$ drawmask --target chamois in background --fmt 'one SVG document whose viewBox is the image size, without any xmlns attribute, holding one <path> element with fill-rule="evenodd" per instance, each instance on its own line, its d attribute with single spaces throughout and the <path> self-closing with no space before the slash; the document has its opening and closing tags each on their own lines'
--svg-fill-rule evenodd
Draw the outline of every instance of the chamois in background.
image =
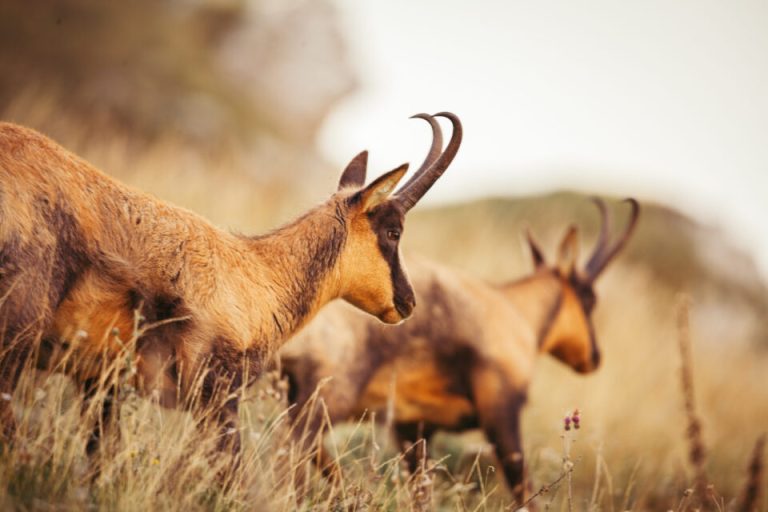
<svg viewBox="0 0 768 512">
<path fill-rule="evenodd" d="M 450 165 L 459 148 L 463 131 L 459 119 L 451 113 L 440 113 L 453 124 L 453 135 L 443 152 L 441 140 L 433 140 L 426 162 L 396 194 L 390 194 L 408 169 L 404 164 L 364 186 L 368 153 L 359 153 L 342 173 L 336 194 L 288 225 L 262 236 L 241 236 L 218 229 L 199 216 L 121 184 L 36 131 L 12 124 L 0 122 L 0 331 L 1 335 L 0 392 L 11 394 L 25 365 L 69 373 L 89 397 L 103 380 L 102 368 L 119 352 L 135 327 L 135 310 L 147 328 L 135 345 L 138 387 L 167 407 L 189 404 L 193 390 L 203 405 L 213 404 L 218 427 L 231 436 L 222 436 L 222 443 L 239 450 L 238 395 L 232 392 L 260 374 L 265 359 L 330 300 L 341 298 L 384 322 L 395 323 L 407 318 L 415 307 L 414 293 L 400 261 L 399 242 L 405 216 Z M 9 401 L 0 400 L 0 419 L 6 436 L 13 435 L 15 419 Z M 112 400 L 104 400 L 101 423 L 110 418 Z M 98 426 L 88 447 L 92 451 L 101 431 Z M 212 403 L 214 395 L 226 397 L 220 403 Z M 416 116 L 437 124 L 430 115 Z"/>
<path fill-rule="evenodd" d="M 297 405 L 293 410 L 294 430 L 304 449 L 310 450 L 316 442 L 320 445 L 315 461 L 327 472 L 339 471 L 332 457 L 322 447 L 323 408 L 332 422 L 361 417 L 366 412 L 377 411 L 377 419 L 385 416 L 390 403 L 395 434 L 402 446 L 430 437 L 438 430 L 461 431 L 480 427 L 493 445 L 507 482 L 518 504 L 525 501 L 523 448 L 521 442 L 520 415 L 533 374 L 535 358 L 547 352 L 579 373 L 593 372 L 600 364 L 600 353 L 591 318 L 596 302 L 594 283 L 609 262 L 623 249 L 635 228 L 640 208 L 634 199 L 627 200 L 631 208 L 628 223 L 615 242 L 610 244 L 610 218 L 604 201 L 596 199 L 603 223 L 596 246 L 584 270 L 576 268 L 578 241 L 576 226 L 570 226 L 561 242 L 555 264 L 547 264 L 541 250 L 528 232 L 535 272 L 519 280 L 502 284 L 488 283 L 430 261 L 413 258 L 410 271 L 420 307 L 409 321 L 397 327 L 382 326 L 342 304 L 330 306 L 281 350 L 282 370 L 289 382 L 289 400 Z M 309 401 L 321 381 L 327 377 L 333 377 L 317 390 L 323 405 Z M 413 471 L 416 464 L 415 450 L 410 451 L 407 458 Z"/>
</svg>

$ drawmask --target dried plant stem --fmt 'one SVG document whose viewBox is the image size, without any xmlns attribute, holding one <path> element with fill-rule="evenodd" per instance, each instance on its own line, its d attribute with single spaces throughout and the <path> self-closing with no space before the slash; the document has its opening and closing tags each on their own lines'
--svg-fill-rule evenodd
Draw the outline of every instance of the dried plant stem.
<svg viewBox="0 0 768 512">
<path fill-rule="evenodd" d="M 763 475 L 765 467 L 763 459 L 766 440 L 766 434 L 762 434 L 756 441 L 748 469 L 748 474 L 746 483 L 739 502 L 737 510 L 740 512 L 756 512 L 759 507 L 759 503 L 761 495 Z"/>
<path fill-rule="evenodd" d="M 686 434 L 689 445 L 689 460 L 695 473 L 692 500 L 693 508 L 700 508 L 705 501 L 708 484 L 708 479 L 705 468 L 706 450 L 702 435 L 702 425 L 695 408 L 693 380 L 692 357 L 689 317 L 690 302 L 688 296 L 683 296 L 680 300 L 678 307 L 678 338 L 681 357 L 681 380 L 684 402 L 684 406 L 688 424 Z"/>
<path fill-rule="evenodd" d="M 549 492 L 551 488 L 555 487 L 566 478 L 573 473 L 573 466 L 572 466 L 562 472 L 558 477 L 547 485 L 543 485 L 533 494 L 526 500 L 520 508 L 525 508 L 531 503 L 538 497 Z"/>
<path fill-rule="evenodd" d="M 425 512 L 432 509 L 433 496 L 432 495 L 433 479 L 431 475 L 431 469 L 427 469 L 427 440 L 420 434 L 420 438 L 417 442 L 417 451 L 420 460 L 417 472 L 414 476 L 413 495 L 413 509 L 418 512 Z"/>
<path fill-rule="evenodd" d="M 598 447 L 595 459 L 595 470 L 594 479 L 591 497 L 590 499 L 589 510 L 597 510 L 598 508 L 597 503 L 601 477 L 601 464 L 603 447 L 602 442 Z"/>
<path fill-rule="evenodd" d="M 549 492 L 554 487 L 555 487 L 566 478 L 568 490 L 568 511 L 572 512 L 573 493 L 572 490 L 572 475 L 575 465 L 570 456 L 571 438 L 568 432 L 563 432 L 561 435 L 563 446 L 563 468 L 561 473 L 555 480 L 548 484 L 542 486 L 518 507 L 514 507 L 513 510 L 525 509 L 538 497 Z"/>
<path fill-rule="evenodd" d="M 567 478 L 567 489 L 568 493 L 567 498 L 568 511 L 572 512 L 572 503 L 573 499 L 572 484 L 572 472 L 573 464 L 570 459 L 570 438 L 566 435 L 562 435 L 563 445 L 563 458 L 564 468 Z"/>
</svg>

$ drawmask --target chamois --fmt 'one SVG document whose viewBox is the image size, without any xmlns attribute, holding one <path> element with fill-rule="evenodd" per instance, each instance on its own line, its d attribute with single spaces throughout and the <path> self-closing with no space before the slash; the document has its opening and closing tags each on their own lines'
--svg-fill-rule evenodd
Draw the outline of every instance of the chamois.
<svg viewBox="0 0 768 512">
<path fill-rule="evenodd" d="M 135 345 L 138 389 L 158 397 L 160 404 L 169 408 L 186 404 L 198 388 L 203 405 L 214 403 L 215 417 L 230 445 L 240 447 L 236 421 L 239 402 L 227 391 L 246 384 L 244 376 L 258 377 L 266 358 L 332 299 L 341 298 L 386 323 L 397 323 L 409 317 L 415 305 L 414 292 L 403 268 L 398 245 L 406 214 L 451 164 L 461 144 L 462 124 L 453 113 L 439 113 L 453 123 L 453 136 L 443 152 L 442 138 L 434 137 L 425 163 L 397 193 L 392 192 L 407 170 L 406 163 L 364 186 L 368 152 L 359 153 L 342 172 L 337 191 L 330 198 L 291 223 L 268 234 L 250 237 L 224 232 L 190 211 L 171 205 L 116 181 L 36 131 L 9 123 L 0 123 L 0 370 L 0 392 L 12 393 L 25 364 L 70 373 L 88 397 L 93 395 L 104 360 L 109 361 L 132 333 L 136 310 L 152 328 L 139 338 Z M 7 436 L 16 429 L 9 401 L 0 400 L 0 420 Z M 213 402 L 214 389 L 230 397 L 221 404 Z M 110 415 L 109 399 L 102 408 L 102 424 Z M 88 446 L 90 452 L 98 441 L 98 426 Z M 432 115 L 415 115 L 435 125 Z"/>
<path fill-rule="evenodd" d="M 366 412 L 393 413 L 386 421 L 391 422 L 401 445 L 430 437 L 438 428 L 453 431 L 481 428 L 494 447 L 507 482 L 517 502 L 521 504 L 525 494 L 520 418 L 537 353 L 549 353 L 581 374 L 591 372 L 599 366 L 600 354 L 591 319 L 597 299 L 592 285 L 608 263 L 618 254 L 631 236 L 640 212 L 637 202 L 630 198 L 631 214 L 626 229 L 615 243 L 609 244 L 610 219 L 603 200 L 596 200 L 603 220 L 597 246 L 583 271 L 576 269 L 578 238 L 575 226 L 571 226 L 560 245 L 556 265 L 548 265 L 533 238 L 527 234 L 536 270 L 527 277 L 497 286 L 429 261 L 410 258 L 412 279 L 420 307 L 411 320 L 401 326 L 383 328 L 341 304 L 328 307 L 308 327 L 285 345 L 280 353 L 283 373 L 287 377 L 297 440 L 309 451 L 320 437 L 323 408 L 332 422 L 361 417 Z M 321 444 L 314 460 L 328 473 L 339 471 Z M 322 378 L 333 377 L 316 391 L 324 407 L 310 400 Z M 413 470 L 417 459 L 413 449 L 405 455 Z"/>
</svg>

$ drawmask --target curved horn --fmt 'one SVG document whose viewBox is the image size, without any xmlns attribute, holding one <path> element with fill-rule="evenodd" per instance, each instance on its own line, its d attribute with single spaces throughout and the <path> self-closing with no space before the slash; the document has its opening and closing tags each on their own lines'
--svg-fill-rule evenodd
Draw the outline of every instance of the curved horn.
<svg viewBox="0 0 768 512">
<path fill-rule="evenodd" d="M 412 115 L 410 119 L 419 118 L 426 120 L 431 126 L 433 137 L 432 143 L 428 153 L 421 165 L 414 174 L 401 188 L 403 190 L 410 186 L 414 182 L 418 180 L 419 178 L 439 156 L 441 152 L 443 144 L 443 135 L 439 124 L 434 117 L 424 113 Z"/>
<path fill-rule="evenodd" d="M 526 227 L 525 231 L 525 235 L 530 249 L 534 264 L 535 269 L 537 270 L 542 267 L 546 266 L 546 262 L 542 252 L 538 244 L 533 237 L 530 227 Z"/>
<path fill-rule="evenodd" d="M 410 210 L 445 171 L 453 160 L 458 150 L 461 143 L 463 132 L 461 123 L 458 117 L 450 112 L 442 112 L 434 115 L 448 118 L 451 122 L 453 126 L 453 132 L 447 146 L 440 156 L 426 169 L 422 171 L 418 178 L 412 180 L 398 192 L 396 198 L 406 211 Z"/>
<path fill-rule="evenodd" d="M 585 268 L 587 275 L 592 275 L 592 269 L 597 268 L 601 259 L 608 248 L 609 238 L 611 230 L 611 220 L 608 214 L 608 210 L 604 200 L 599 197 L 594 197 L 590 199 L 598 208 L 600 215 L 600 231 L 592 254 Z"/>
<path fill-rule="evenodd" d="M 593 281 L 613 258 L 622 250 L 631 236 L 637 224 L 640 208 L 639 204 L 634 198 L 628 198 L 623 201 L 629 203 L 631 208 L 630 215 L 627 225 L 622 234 L 609 250 L 606 248 L 595 254 L 587 265 L 586 273 L 589 280 Z"/>
</svg>

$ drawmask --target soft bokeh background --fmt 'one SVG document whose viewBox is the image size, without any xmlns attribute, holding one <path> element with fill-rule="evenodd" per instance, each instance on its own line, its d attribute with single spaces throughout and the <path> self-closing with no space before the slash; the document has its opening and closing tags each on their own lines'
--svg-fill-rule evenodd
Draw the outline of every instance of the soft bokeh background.
<svg viewBox="0 0 768 512">
<path fill-rule="evenodd" d="M 453 109 L 461 114 L 468 128 L 467 141 L 453 172 L 429 198 L 459 200 L 471 195 L 531 193 L 558 187 L 659 198 L 724 229 L 735 242 L 755 255 L 768 277 L 768 233 L 763 222 L 768 215 L 768 80 L 768 5 L 757 0 L 737 3 L 655 0 L 639 3 L 600 1 L 576 4 L 563 0 L 540 2 L 481 1 L 476 3 L 402 0 L 389 2 L 362 1 L 342 4 L 341 12 L 363 87 L 332 112 L 321 138 L 323 150 L 339 164 L 359 146 L 377 144 L 384 151 L 401 146 L 417 151 L 422 141 L 403 129 L 398 117 L 420 110 Z M 375 151 L 372 162 L 383 161 Z"/>
<path fill-rule="evenodd" d="M 6 0 L 0 3 L 0 117 L 39 129 L 120 179 L 202 214 L 219 225 L 252 233 L 283 223 L 333 191 L 341 167 L 362 148 L 371 150 L 370 171 L 374 176 L 405 161 L 419 162 L 430 139 L 424 123 L 406 119 L 416 112 L 454 111 L 464 120 L 465 141 L 455 163 L 409 218 L 404 243 L 409 252 L 420 252 L 492 281 L 517 277 L 531 271 L 520 228 L 530 224 L 551 256 L 568 222 L 582 226 L 586 254 L 597 230 L 596 215 L 587 197 L 596 193 L 611 200 L 634 195 L 644 206 L 635 240 L 598 283 L 597 331 L 605 352 L 605 365 L 595 376 L 581 377 L 542 357 L 525 416 L 526 449 L 535 483 L 551 481 L 559 466 L 559 423 L 564 412 L 578 405 L 583 411 L 585 427 L 577 444 L 576 495 L 581 508 L 676 508 L 690 482 L 674 317 L 681 293 L 690 296 L 696 392 L 709 450 L 709 477 L 727 505 L 740 496 L 751 447 L 768 422 L 768 325 L 768 229 L 768 30 L 768 5 L 763 2 L 566 2 L 502 2 L 274 0 L 135 0 L 131 2 Z M 432 456 L 451 455 L 448 466 L 458 474 L 465 470 L 459 462 L 487 449 L 479 438 L 444 436 Z M 137 479 L 135 485 L 113 489 L 108 502 L 83 493 L 55 495 L 69 504 L 144 503 L 129 498 L 144 485 Z M 14 484 L 15 465 L 0 470 L 12 507 L 41 491 Z M 453 489 L 435 498 L 442 505 L 455 504 Z M 492 495 L 491 510 L 505 501 L 503 486 Z"/>
</svg>

